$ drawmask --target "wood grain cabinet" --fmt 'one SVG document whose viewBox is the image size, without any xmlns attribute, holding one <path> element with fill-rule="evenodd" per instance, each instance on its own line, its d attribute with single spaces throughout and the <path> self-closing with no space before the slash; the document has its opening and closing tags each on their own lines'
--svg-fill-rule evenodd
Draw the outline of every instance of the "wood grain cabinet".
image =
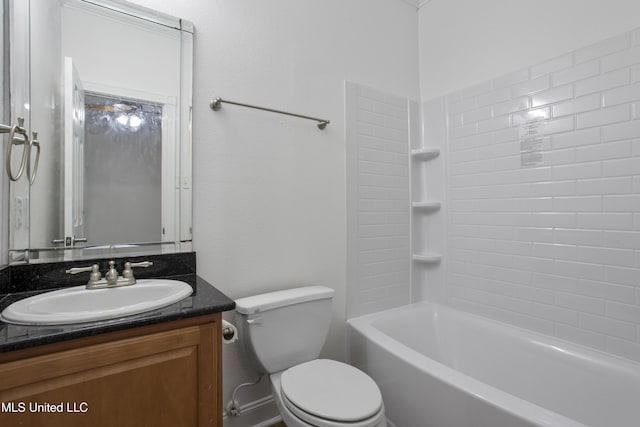
<svg viewBox="0 0 640 427">
<path fill-rule="evenodd" d="M 222 426 L 221 371 L 221 318 L 220 313 L 104 334 L 0 354 L 0 426 L 66 426 L 144 427 L 148 426 L 189 427 Z"/>
</svg>

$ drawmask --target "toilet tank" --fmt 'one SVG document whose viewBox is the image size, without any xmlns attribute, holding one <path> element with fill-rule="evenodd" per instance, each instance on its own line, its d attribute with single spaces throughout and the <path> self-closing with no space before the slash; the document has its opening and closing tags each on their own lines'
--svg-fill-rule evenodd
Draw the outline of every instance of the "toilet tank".
<svg viewBox="0 0 640 427">
<path fill-rule="evenodd" d="M 236 324 L 240 341 L 244 351 L 258 372 L 270 374 L 282 371 L 298 364 L 318 358 L 327 336 L 332 316 L 332 298 L 335 290 L 322 286 L 311 286 L 266 293 L 236 300 Z"/>
</svg>

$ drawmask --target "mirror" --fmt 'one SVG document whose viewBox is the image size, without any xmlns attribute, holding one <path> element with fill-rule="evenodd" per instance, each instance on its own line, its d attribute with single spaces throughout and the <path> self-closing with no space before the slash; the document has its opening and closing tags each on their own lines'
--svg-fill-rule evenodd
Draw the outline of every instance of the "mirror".
<svg viewBox="0 0 640 427">
<path fill-rule="evenodd" d="M 189 22 L 120 0 L 30 0 L 13 2 L 12 16 L 16 24 L 11 45 L 11 72 L 12 118 L 24 117 L 27 130 L 36 131 L 42 149 L 35 182 L 22 179 L 10 184 L 9 256 L 12 263 L 76 259 L 100 256 L 191 251 L 191 123 L 193 27 Z M 34 165 L 36 153 L 32 149 L 31 161 Z M 16 149 L 14 158 L 23 153 Z"/>
</svg>

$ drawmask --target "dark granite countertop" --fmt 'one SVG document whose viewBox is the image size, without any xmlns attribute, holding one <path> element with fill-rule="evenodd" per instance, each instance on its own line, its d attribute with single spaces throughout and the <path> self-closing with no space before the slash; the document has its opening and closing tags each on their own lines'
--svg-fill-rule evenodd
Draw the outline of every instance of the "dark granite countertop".
<svg viewBox="0 0 640 427">
<path fill-rule="evenodd" d="M 66 325 L 44 326 L 27 326 L 10 324 L 0 321 L 0 353 L 68 340 L 154 324 L 167 322 L 231 310 L 236 307 L 234 302 L 203 279 L 195 275 L 172 277 L 172 279 L 185 281 L 194 287 L 194 293 L 181 301 L 165 307 L 151 311 L 115 319 Z M 7 295 L 0 300 L 0 311 L 15 301 L 41 292 L 25 292 Z"/>
<path fill-rule="evenodd" d="M 172 261 L 186 259 L 186 264 L 192 264 L 192 268 L 168 271 L 151 271 L 139 278 L 165 278 L 187 282 L 193 287 L 194 291 L 192 295 L 174 304 L 155 310 L 115 319 L 66 325 L 44 326 L 27 326 L 10 324 L 0 321 L 0 353 L 12 351 L 84 337 L 149 325 L 184 319 L 227 311 L 235 308 L 235 302 L 222 293 L 209 283 L 195 274 L 195 254 L 172 256 Z M 0 293 L 0 311 L 16 301 L 52 289 L 31 289 L 27 287 L 28 291 L 16 292 Z M 29 273 L 36 270 L 37 276 L 30 277 L 29 282 L 37 282 L 40 276 L 46 278 L 51 277 L 52 268 L 41 266 L 36 269 L 29 269 Z M 78 285 L 70 283 L 66 283 L 59 287 Z M 189 270 L 188 274 L 179 274 Z M 48 272 L 42 273 L 47 268 Z"/>
</svg>

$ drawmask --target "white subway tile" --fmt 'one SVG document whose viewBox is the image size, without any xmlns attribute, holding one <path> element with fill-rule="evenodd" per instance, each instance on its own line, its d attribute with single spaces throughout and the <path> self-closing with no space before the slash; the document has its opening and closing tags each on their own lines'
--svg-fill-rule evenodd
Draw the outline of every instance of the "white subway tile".
<svg viewBox="0 0 640 427">
<path fill-rule="evenodd" d="M 578 325 L 578 315 L 577 311 L 551 305 L 538 303 L 534 303 L 534 308 L 533 315 L 554 321 L 576 326 Z"/>
<path fill-rule="evenodd" d="M 576 250 L 578 261 L 626 267 L 634 267 L 635 263 L 635 255 L 633 250 L 623 249 L 578 246 Z"/>
<path fill-rule="evenodd" d="M 584 197 L 553 197 L 553 210 L 563 212 L 597 212 L 602 211 L 602 198 L 599 196 L 588 196 Z"/>
<path fill-rule="evenodd" d="M 582 296 L 571 293 L 557 292 L 555 294 L 555 304 L 562 307 L 576 310 L 582 312 L 579 317 L 583 317 L 584 313 L 604 314 L 605 310 L 605 302 L 600 299 Z M 583 325 L 581 325 L 587 329 L 591 329 Z M 603 332 L 605 331 L 595 330 L 597 332 Z"/>
<path fill-rule="evenodd" d="M 381 103 L 386 104 L 386 96 L 384 93 L 369 87 L 358 85 L 357 89 L 359 97 L 377 101 Z"/>
<path fill-rule="evenodd" d="M 597 246 L 601 246 L 603 241 L 603 231 L 599 230 L 571 229 L 557 228 L 553 230 L 553 242 L 564 244 L 578 245 Z"/>
<path fill-rule="evenodd" d="M 604 277 L 604 270 L 603 265 L 559 260 L 554 260 L 554 274 L 577 278 L 579 279 L 602 280 Z"/>
<path fill-rule="evenodd" d="M 603 199 L 603 210 L 606 212 L 636 212 L 640 211 L 640 195 L 636 195 L 624 194 L 626 195 L 604 196 Z"/>
<path fill-rule="evenodd" d="M 524 69 L 493 79 L 492 83 L 494 88 L 500 88 L 514 85 L 515 84 L 529 80 L 529 73 L 528 69 Z"/>
<path fill-rule="evenodd" d="M 580 114 L 576 116 L 576 126 L 578 129 L 592 127 L 598 127 L 609 124 L 631 120 L 631 110 L 629 104 L 624 104 L 616 106 L 593 111 Z"/>
<path fill-rule="evenodd" d="M 572 100 L 553 105 L 552 110 L 554 117 L 558 117 L 568 115 L 599 109 L 601 105 L 601 98 L 599 94 L 591 95 L 577 98 Z"/>
<path fill-rule="evenodd" d="M 636 47 L 626 50 L 610 55 L 606 57 L 602 58 L 602 71 L 606 72 L 617 69 L 628 67 L 635 64 L 640 63 L 640 47 Z"/>
<path fill-rule="evenodd" d="M 619 104 L 631 102 L 638 100 L 640 100 L 640 83 L 636 83 L 631 85 L 609 90 L 603 93 L 603 106 L 607 107 Z"/>
<path fill-rule="evenodd" d="M 623 139 L 628 139 L 637 138 L 640 134 L 640 121 L 632 121 L 606 126 L 602 128 L 602 141 L 611 141 Z"/>
<path fill-rule="evenodd" d="M 384 117 L 382 122 L 386 128 L 387 127 L 393 129 L 406 131 L 408 127 L 407 117 L 402 118 L 398 118 L 387 116 Z M 402 142 L 405 143 L 404 139 Z"/>
<path fill-rule="evenodd" d="M 478 123 L 478 133 L 490 132 L 502 129 L 508 128 L 510 124 L 509 116 L 502 116 L 489 120 L 485 120 Z"/>
<path fill-rule="evenodd" d="M 598 143 L 601 141 L 600 134 L 600 129 L 588 129 L 552 136 L 552 145 L 553 149 L 558 149 L 576 147 Z"/>
<path fill-rule="evenodd" d="M 590 46 L 580 49 L 575 52 L 575 58 L 577 63 L 581 63 L 590 60 L 596 59 L 600 57 L 626 49 L 631 48 L 631 33 L 624 33 L 624 34 L 610 38 Z"/>
<path fill-rule="evenodd" d="M 469 124 L 459 127 L 449 129 L 449 134 L 450 138 L 454 139 L 461 138 L 475 134 L 477 131 L 477 123 Z"/>
<path fill-rule="evenodd" d="M 618 285 L 616 284 L 604 281 L 596 281 L 588 279 L 581 279 L 576 282 L 576 286 L 570 291 L 583 295 L 605 300 L 609 300 L 621 302 L 627 302 L 633 300 L 633 296 L 635 288 L 631 286 Z"/>
<path fill-rule="evenodd" d="M 585 179 L 578 182 L 576 189 L 578 195 L 597 194 L 605 195 L 608 194 L 627 194 L 631 193 L 632 187 L 632 180 L 628 177 L 615 177 L 613 178 Z"/>
<path fill-rule="evenodd" d="M 580 313 L 580 326 L 588 330 L 589 330 L 624 339 L 634 340 L 636 332 L 634 323 L 617 320 L 592 314 Z M 598 300 L 602 305 L 602 312 L 592 312 L 596 314 L 604 314 L 604 301 Z"/>
<path fill-rule="evenodd" d="M 594 229 L 599 230 L 627 230 L 631 231 L 633 228 L 633 215 L 626 213 L 576 213 L 577 218 L 576 223 L 578 228 Z"/>
<path fill-rule="evenodd" d="M 573 260 L 573 261 L 577 260 L 576 246 L 572 245 L 568 245 L 551 243 L 540 243 L 534 242 L 532 246 L 532 256 L 543 258 Z"/>
<path fill-rule="evenodd" d="M 575 228 L 577 223 L 576 214 L 572 213 L 543 212 L 542 212 L 534 213 L 535 222 L 534 226 L 541 227 L 552 228 L 556 227 L 565 228 Z"/>
<path fill-rule="evenodd" d="M 571 67 L 573 64 L 573 54 L 567 54 L 534 66 L 530 67 L 531 78 L 535 78 L 545 74 L 547 74 L 567 68 Z"/>
<path fill-rule="evenodd" d="M 600 162 L 595 162 L 591 163 L 579 163 L 568 165 L 553 166 L 553 180 L 570 180 L 601 177 L 601 166 Z M 576 195 L 577 193 L 577 186 L 576 188 Z"/>
<path fill-rule="evenodd" d="M 603 235 L 604 239 L 604 245 L 608 247 L 621 248 L 632 249 L 636 249 L 640 248 L 640 233 L 633 232 L 605 231 Z"/>
<path fill-rule="evenodd" d="M 531 106 L 535 108 L 540 106 L 549 104 L 573 98 L 574 94 L 572 85 L 565 85 L 543 92 L 532 95 L 532 102 Z"/>
<path fill-rule="evenodd" d="M 518 98 L 496 104 L 493 107 L 494 116 L 499 116 L 504 115 L 518 111 L 526 110 L 530 107 L 529 98 L 527 95 L 522 97 Z"/>
<path fill-rule="evenodd" d="M 512 114 L 512 123 L 514 126 L 532 122 L 533 121 L 544 120 L 550 118 L 550 107 L 544 107 L 515 113 Z"/>
<path fill-rule="evenodd" d="M 590 77 L 597 76 L 600 72 L 600 66 L 598 61 L 587 62 L 565 70 L 556 72 L 551 75 L 553 84 L 553 86 L 559 86 L 579 81 Z"/>
<path fill-rule="evenodd" d="M 640 306 L 636 305 L 624 304 L 616 302 L 607 302 L 606 307 L 606 316 L 616 319 L 633 322 L 640 323 Z"/>
<path fill-rule="evenodd" d="M 605 266 L 605 281 L 610 282 L 617 284 L 626 285 L 638 286 L 640 280 L 638 277 L 638 270 L 634 268 L 628 268 L 609 266 Z"/>
<path fill-rule="evenodd" d="M 537 130 L 539 135 L 549 135 L 559 133 L 566 132 L 574 130 L 574 122 L 573 117 L 568 117 L 564 118 L 548 120 L 539 122 L 540 125 Z"/>
<path fill-rule="evenodd" d="M 535 79 L 520 83 L 511 86 L 511 97 L 515 98 L 526 95 L 530 95 L 534 93 L 542 91 L 550 88 L 550 76 L 543 76 Z"/>
<path fill-rule="evenodd" d="M 575 149 L 571 148 L 567 149 L 563 149 L 549 150 L 544 152 L 544 164 L 552 166 L 566 164 L 575 163 Z"/>
<path fill-rule="evenodd" d="M 540 196 L 568 196 L 576 194 L 576 190 L 575 181 L 550 181 L 548 182 L 542 182 L 532 183 L 529 186 L 529 190 L 531 195 Z"/>
<path fill-rule="evenodd" d="M 492 106 L 481 107 L 474 110 L 466 111 L 468 112 L 463 113 L 463 124 L 470 124 L 475 122 L 492 118 Z"/>
<path fill-rule="evenodd" d="M 631 141 L 617 141 L 615 142 L 590 145 L 582 147 L 576 147 L 575 150 L 577 162 L 587 162 L 601 160 L 617 159 L 627 157 L 631 155 Z"/>
<path fill-rule="evenodd" d="M 640 44 L 640 29 L 638 29 L 632 32 L 633 45 L 635 46 L 639 46 Z"/>
<path fill-rule="evenodd" d="M 445 184 L 449 195 L 446 233 L 450 243 L 444 258 L 449 260 L 449 300 L 502 320 L 547 330 L 555 335 L 618 354 L 629 351 L 622 343 L 640 340 L 640 319 L 631 321 L 629 307 L 640 307 L 640 120 L 632 120 L 640 117 L 640 62 L 630 68 L 614 68 L 633 60 L 631 32 L 459 92 L 449 97 L 448 148 L 438 160 L 448 162 L 448 179 Z M 531 114 L 539 115 L 535 130 L 542 161 L 533 167 L 521 167 L 522 124 L 533 122 Z M 374 210 L 362 221 L 386 221 L 384 225 L 405 224 L 406 212 L 396 206 L 397 211 Z M 366 181 L 381 192 L 364 193 L 368 196 L 387 194 L 386 188 L 400 188 L 401 178 L 383 178 Z M 374 262 L 388 252 L 381 251 L 365 255 Z M 375 165 L 400 167 L 377 157 Z M 373 147 L 386 150 L 393 148 L 372 141 Z M 431 219 L 421 218 L 421 226 Z M 606 71 L 601 75 L 601 60 Z"/>
<path fill-rule="evenodd" d="M 598 92 L 629 84 L 630 82 L 630 73 L 629 69 L 623 69 L 610 72 L 575 83 L 575 96 L 577 97 L 593 93 Z"/>
</svg>

